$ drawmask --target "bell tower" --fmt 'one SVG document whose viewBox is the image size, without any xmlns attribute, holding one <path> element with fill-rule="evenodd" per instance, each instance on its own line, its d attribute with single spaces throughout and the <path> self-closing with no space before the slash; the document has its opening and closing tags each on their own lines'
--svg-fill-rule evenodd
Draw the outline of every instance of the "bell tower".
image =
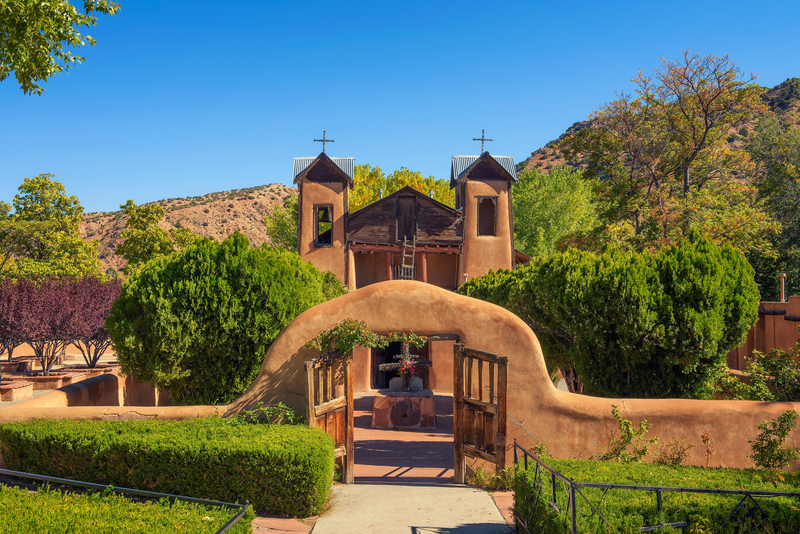
<svg viewBox="0 0 800 534">
<path fill-rule="evenodd" d="M 469 279 L 487 274 L 489 270 L 514 269 L 513 216 L 511 197 L 511 186 L 516 180 L 513 158 L 506 156 L 493 157 L 486 151 L 479 156 L 454 156 L 451 175 L 451 187 L 456 190 L 456 207 L 463 215 L 463 241 L 459 275 L 459 286 Z"/>
<path fill-rule="evenodd" d="M 299 187 L 298 224 L 298 252 L 303 260 L 311 262 L 321 270 L 333 272 L 342 283 L 346 283 L 346 219 L 349 208 L 348 199 L 348 191 L 353 188 L 354 158 L 331 158 L 323 152 L 315 158 L 294 158 L 294 183 Z"/>
</svg>

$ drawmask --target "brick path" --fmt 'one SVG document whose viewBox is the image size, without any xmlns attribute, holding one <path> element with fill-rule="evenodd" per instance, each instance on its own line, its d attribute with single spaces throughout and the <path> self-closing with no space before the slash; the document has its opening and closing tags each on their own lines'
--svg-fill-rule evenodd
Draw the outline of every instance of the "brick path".
<svg viewBox="0 0 800 534">
<path fill-rule="evenodd" d="M 453 471 L 453 402 L 451 396 L 435 395 L 438 430 L 387 430 L 370 428 L 373 395 L 369 393 L 355 399 L 354 425 L 355 429 L 355 483 L 408 484 L 412 483 L 443 484 L 452 483 Z"/>
</svg>

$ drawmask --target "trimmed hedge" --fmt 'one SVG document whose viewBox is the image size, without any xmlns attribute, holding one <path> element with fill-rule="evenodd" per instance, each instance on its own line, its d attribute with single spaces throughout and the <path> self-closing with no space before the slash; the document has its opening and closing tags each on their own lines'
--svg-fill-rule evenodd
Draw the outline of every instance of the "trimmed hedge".
<svg viewBox="0 0 800 534">
<path fill-rule="evenodd" d="M 79 493 L 40 489 L 34 494 L 23 488 L 0 485 L 0 509 L 9 513 L 2 513 L 2 532 L 20 533 L 93 532 L 124 534 L 171 534 L 177 532 L 194 534 L 215 533 L 234 517 L 238 510 L 220 507 L 210 507 L 178 501 L 171 504 L 168 499 L 153 501 L 135 502 L 110 492 Z M 235 534 L 251 533 L 254 515 L 250 507 L 243 517 L 228 532 Z"/>
<path fill-rule="evenodd" d="M 603 498 L 603 489 L 580 488 L 584 495 L 596 506 L 614 528 L 609 529 L 577 493 L 578 513 L 578 533 L 604 533 L 609 532 L 638 533 L 640 527 L 683 521 L 689 522 L 684 532 L 716 532 L 743 496 L 693 493 L 662 492 L 663 512 L 658 514 L 655 492 L 616 489 L 608 491 Z M 752 469 L 707 468 L 683 466 L 675 467 L 641 463 L 628 464 L 588 460 L 560 460 L 548 458 L 544 461 L 565 476 L 579 482 L 717 489 L 740 489 L 779 492 L 800 492 L 800 472 L 783 472 L 784 481 L 774 485 L 763 480 L 764 472 Z M 547 504 L 552 494 L 552 480 L 548 472 L 540 470 L 543 484 L 535 509 L 532 503 L 536 498 L 534 483 L 535 464 L 531 462 L 527 472 L 518 468 L 514 483 L 515 499 L 514 513 L 519 517 L 526 518 L 531 532 L 570 533 L 570 520 L 567 511 L 569 488 L 557 480 L 557 501 L 564 511 L 557 513 Z M 800 531 L 800 509 L 797 498 L 782 497 L 768 498 L 756 498 L 758 503 L 767 513 L 770 519 L 758 532 L 792 533 Z M 749 532 L 752 519 L 743 519 L 743 523 L 728 521 L 721 533 Z M 742 518 L 751 502 L 747 502 L 738 509 L 737 517 Z M 760 514 L 756 511 L 756 524 L 760 519 Z M 664 529 L 673 532 L 681 529 Z"/>
<path fill-rule="evenodd" d="M 77 480 L 242 504 L 247 499 L 258 512 L 306 517 L 320 513 L 330 490 L 334 459 L 333 439 L 320 430 L 296 425 L 242 424 L 216 417 L 176 421 L 95 421 L 41 420 L 0 425 L 3 460 L 10 469 Z"/>
</svg>

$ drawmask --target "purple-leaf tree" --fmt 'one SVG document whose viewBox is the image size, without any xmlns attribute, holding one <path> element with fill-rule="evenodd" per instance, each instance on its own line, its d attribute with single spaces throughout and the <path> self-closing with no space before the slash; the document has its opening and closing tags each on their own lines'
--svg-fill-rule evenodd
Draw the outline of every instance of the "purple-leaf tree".
<svg viewBox="0 0 800 534">
<path fill-rule="evenodd" d="M 76 310 L 72 317 L 69 330 L 73 340 L 72 344 L 79 349 L 85 360 L 87 367 L 94 368 L 101 357 L 111 345 L 111 340 L 105 326 L 105 322 L 113 303 L 121 293 L 121 281 L 115 280 L 103 282 L 96 278 L 85 278 L 75 283 Z"/>
<path fill-rule="evenodd" d="M 17 334 L 31 346 L 35 356 L 41 365 L 44 375 L 48 376 L 54 364 L 58 363 L 63 356 L 66 348 L 74 338 L 71 333 L 73 318 L 77 310 L 76 290 L 78 281 L 67 278 L 52 278 L 37 281 L 18 279 L 17 285 L 20 301 Z"/>
<path fill-rule="evenodd" d="M 19 317 L 19 307 L 21 304 L 15 281 L 7 278 L 0 280 L 0 357 L 6 352 L 8 353 L 8 361 L 12 360 L 14 349 L 25 341 L 18 334 L 17 322 Z"/>
</svg>

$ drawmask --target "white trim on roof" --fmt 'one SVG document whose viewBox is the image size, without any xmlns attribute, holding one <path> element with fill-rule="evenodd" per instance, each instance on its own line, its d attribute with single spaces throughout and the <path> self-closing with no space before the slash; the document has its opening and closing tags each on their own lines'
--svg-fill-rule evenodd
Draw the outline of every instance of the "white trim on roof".
<svg viewBox="0 0 800 534">
<path fill-rule="evenodd" d="M 455 183 L 461 175 L 475 163 L 481 156 L 477 155 L 452 155 L 451 178 L 451 183 Z M 489 156 L 504 168 L 515 181 L 517 180 L 517 175 L 514 162 L 513 157 L 509 156 L 497 156 L 489 154 Z"/>
<path fill-rule="evenodd" d="M 354 179 L 354 159 L 356 158 L 330 157 L 331 161 L 336 165 L 352 180 Z M 318 157 L 300 157 L 298 158 L 294 158 L 293 181 L 315 161 Z"/>
</svg>

